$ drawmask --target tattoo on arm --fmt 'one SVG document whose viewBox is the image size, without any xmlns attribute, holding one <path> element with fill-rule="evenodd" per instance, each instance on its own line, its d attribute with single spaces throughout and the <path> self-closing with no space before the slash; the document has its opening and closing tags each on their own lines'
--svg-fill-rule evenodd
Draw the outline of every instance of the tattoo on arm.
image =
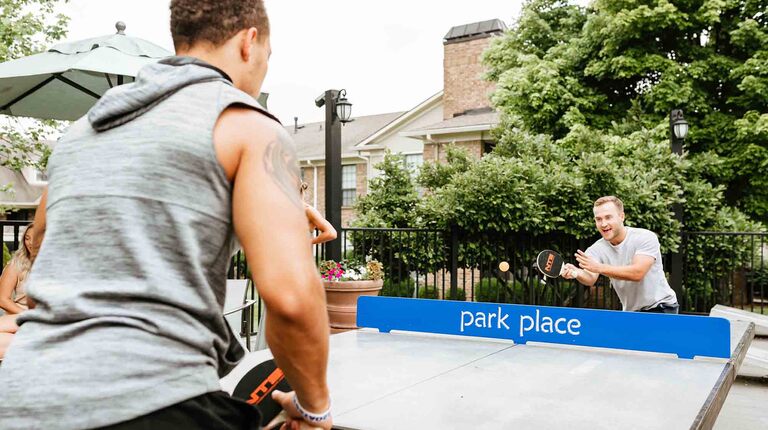
<svg viewBox="0 0 768 430">
<path fill-rule="evenodd" d="M 279 135 L 273 141 L 268 144 L 264 157 L 264 167 L 275 183 L 296 207 L 303 210 L 303 206 L 299 192 L 300 176 L 297 157 L 293 144 L 287 137 Z"/>
</svg>

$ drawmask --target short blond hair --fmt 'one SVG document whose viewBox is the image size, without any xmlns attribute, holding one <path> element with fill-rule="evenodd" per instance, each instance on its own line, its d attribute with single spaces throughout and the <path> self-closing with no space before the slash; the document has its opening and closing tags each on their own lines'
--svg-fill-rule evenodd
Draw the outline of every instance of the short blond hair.
<svg viewBox="0 0 768 430">
<path fill-rule="evenodd" d="M 619 212 L 624 212 L 624 207 L 623 202 L 618 197 L 614 196 L 604 196 L 597 199 L 594 203 L 594 207 L 598 207 L 604 204 L 610 203 L 614 203 L 617 208 L 618 208 Z"/>
</svg>

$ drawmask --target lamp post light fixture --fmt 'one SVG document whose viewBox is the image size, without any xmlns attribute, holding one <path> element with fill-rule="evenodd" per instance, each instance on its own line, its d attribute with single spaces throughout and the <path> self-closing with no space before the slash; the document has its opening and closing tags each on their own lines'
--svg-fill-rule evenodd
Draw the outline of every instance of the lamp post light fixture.
<svg viewBox="0 0 768 430">
<path fill-rule="evenodd" d="M 683 143 L 688 134 L 689 126 L 684 117 L 682 110 L 676 109 L 670 112 L 669 122 L 670 126 L 670 135 L 671 151 L 675 154 L 682 155 L 683 151 Z M 685 299 L 682 288 L 683 256 L 684 251 L 681 249 L 671 255 L 670 280 L 670 285 L 675 292 L 682 311 L 684 305 Z M 675 217 L 682 230 L 684 221 L 683 212 L 683 208 L 681 203 L 674 203 L 672 209 Z M 680 231 L 681 248 L 685 247 L 685 235 Z"/>
<path fill-rule="evenodd" d="M 346 95 L 346 90 L 342 89 L 339 93 L 338 97 L 336 101 L 336 113 L 341 123 L 345 124 L 351 121 L 351 116 L 352 104 L 347 100 Z"/>
<path fill-rule="evenodd" d="M 339 234 L 339 238 L 326 243 L 326 253 L 325 258 L 337 261 L 341 261 L 341 210 L 342 202 L 341 125 L 352 121 L 351 112 L 352 104 L 346 99 L 346 90 L 328 90 L 314 100 L 317 107 L 325 107 L 326 118 L 325 123 L 325 214 L 326 218 Z"/>
<path fill-rule="evenodd" d="M 687 121 L 684 119 L 683 110 L 676 109 L 671 111 L 670 116 L 670 130 L 671 148 L 673 152 L 679 155 L 682 154 L 682 145 L 684 140 L 687 136 L 689 128 Z"/>
</svg>

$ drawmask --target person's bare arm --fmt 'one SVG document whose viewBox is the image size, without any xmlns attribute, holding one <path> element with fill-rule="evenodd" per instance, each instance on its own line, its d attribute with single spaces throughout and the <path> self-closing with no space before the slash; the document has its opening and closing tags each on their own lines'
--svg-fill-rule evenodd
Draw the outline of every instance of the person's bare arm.
<svg viewBox="0 0 768 430">
<path fill-rule="evenodd" d="M 311 242 L 313 244 L 319 244 L 334 240 L 337 238 L 337 232 L 333 226 L 323 217 L 317 209 L 312 206 L 305 203 L 305 212 L 309 222 L 310 231 L 313 235 L 316 228 L 319 232 L 318 236 L 313 238 Z"/>
<path fill-rule="evenodd" d="M 19 272 L 14 263 L 9 263 L 5 268 L 0 279 L 0 307 L 9 314 L 17 314 L 22 312 L 25 310 L 12 300 L 12 295 L 17 283 Z"/>
<path fill-rule="evenodd" d="M 214 136 L 217 155 L 228 176 L 233 179 L 233 216 L 235 231 L 243 247 L 259 293 L 267 308 L 266 334 L 268 343 L 277 363 L 285 373 L 292 386 L 301 405 L 310 411 L 320 413 L 329 407 L 329 393 L 326 381 L 329 330 L 324 291 L 307 242 L 307 220 L 299 193 L 299 171 L 294 149 L 289 137 L 279 125 L 250 110 L 243 108 L 230 108 L 220 117 Z"/>
<path fill-rule="evenodd" d="M 33 260 L 39 251 L 43 241 L 46 229 L 46 211 L 48 187 L 45 187 L 41 196 L 39 205 L 36 210 L 34 221 L 34 228 L 32 236 L 32 246 Z"/>
<path fill-rule="evenodd" d="M 616 266 L 599 263 L 595 258 L 579 250 L 576 255 L 580 267 L 593 273 L 604 275 L 612 279 L 631 281 L 637 282 L 641 281 L 650 269 L 655 261 L 654 257 L 647 255 L 638 254 L 633 257 L 631 264 L 624 266 Z"/>
</svg>

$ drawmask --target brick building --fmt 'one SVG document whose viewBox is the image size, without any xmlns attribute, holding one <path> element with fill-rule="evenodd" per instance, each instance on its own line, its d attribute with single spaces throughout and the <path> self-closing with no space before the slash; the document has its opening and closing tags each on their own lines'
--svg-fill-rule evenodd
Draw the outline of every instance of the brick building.
<svg viewBox="0 0 768 430">
<path fill-rule="evenodd" d="M 445 161 L 446 145 L 455 145 L 467 149 L 469 153 L 479 158 L 494 146 L 490 131 L 498 124 L 499 116 L 491 107 L 489 97 L 495 84 L 483 80 L 482 54 L 493 38 L 502 34 L 507 28 L 501 20 L 491 20 L 453 27 L 444 37 L 444 70 L 443 89 L 408 111 L 358 117 L 342 128 L 342 225 L 347 227 L 354 216 L 351 206 L 358 197 L 366 193 L 368 181 L 380 173 L 373 167 L 381 162 L 387 150 L 404 155 L 406 164 L 415 170 L 425 161 Z M 296 142 L 303 180 L 310 185 L 305 200 L 324 213 L 325 172 L 324 167 L 324 123 L 310 123 L 285 127 Z"/>
</svg>

